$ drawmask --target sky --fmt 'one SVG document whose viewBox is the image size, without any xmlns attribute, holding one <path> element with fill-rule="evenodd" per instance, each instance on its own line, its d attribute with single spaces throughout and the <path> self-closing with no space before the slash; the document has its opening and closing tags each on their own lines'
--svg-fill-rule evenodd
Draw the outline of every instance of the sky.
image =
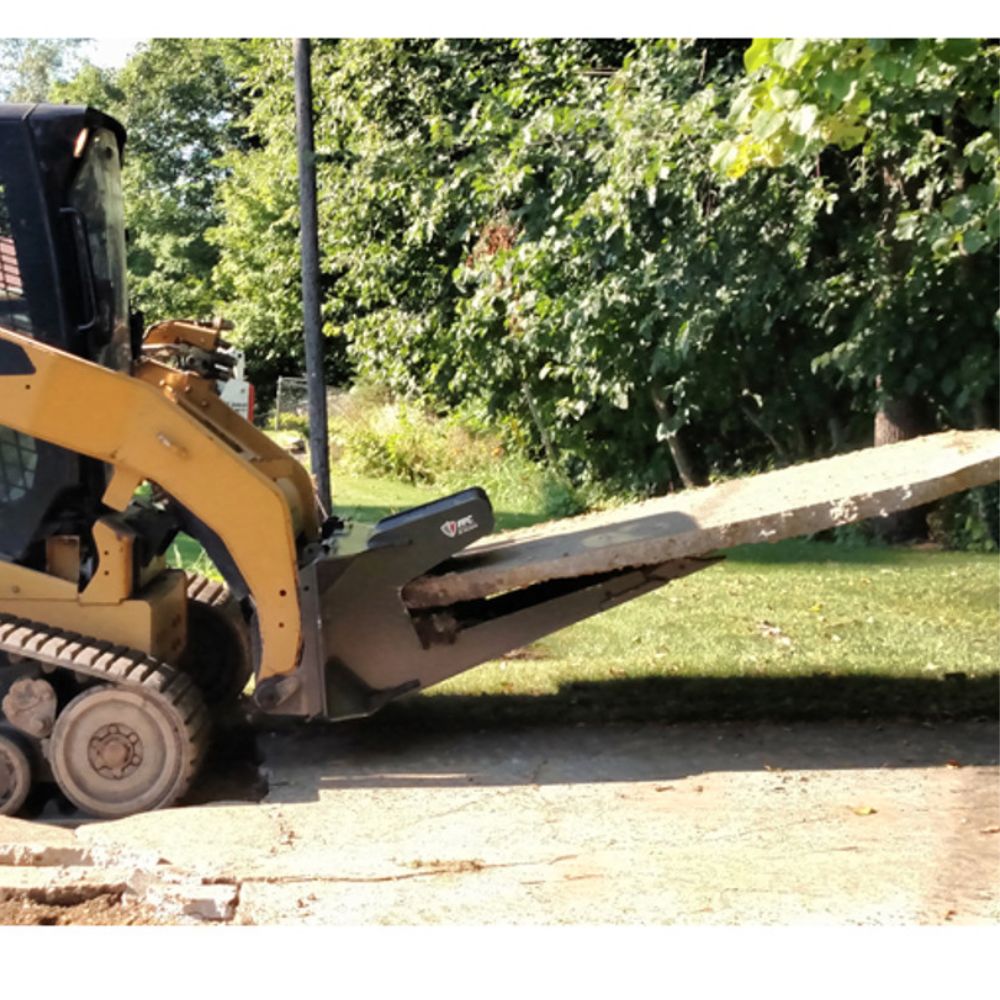
<svg viewBox="0 0 1000 1000">
<path fill-rule="evenodd" d="M 119 66 L 139 38 L 116 37 L 124 26 L 147 37 L 181 36 L 280 37 L 596 37 L 788 37 L 854 37 L 995 36 L 997 17 L 985 3 L 947 4 L 925 0 L 910 0 L 904 5 L 863 0 L 839 0 L 832 4 L 805 3 L 800 0 L 770 0 L 765 4 L 750 4 L 743 0 L 714 0 L 709 4 L 658 0 L 575 0 L 571 5 L 533 0 L 505 0 L 500 5 L 471 4 L 466 0 L 381 0 L 376 4 L 324 4 L 311 0 L 283 0 L 278 4 L 243 5 L 236 14 L 229 4 L 206 4 L 204 0 L 172 0 L 168 5 L 131 7 L 126 21 L 115 5 L 81 5 L 75 0 L 49 0 L 46 5 L 5 4 L 1 34 L 17 37 L 49 36 L 58 24 L 58 34 L 74 37 L 98 36 L 93 59 L 100 65 Z"/>
<path fill-rule="evenodd" d="M 140 38 L 127 38 L 105 37 L 90 40 L 86 49 L 86 56 L 99 67 L 108 69 L 121 67 L 138 43 L 146 39 Z"/>
</svg>

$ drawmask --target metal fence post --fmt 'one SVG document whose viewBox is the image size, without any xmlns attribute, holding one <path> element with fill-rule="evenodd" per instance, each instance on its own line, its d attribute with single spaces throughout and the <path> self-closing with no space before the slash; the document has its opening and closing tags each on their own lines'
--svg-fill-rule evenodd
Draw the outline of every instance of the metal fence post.
<svg viewBox="0 0 1000 1000">
<path fill-rule="evenodd" d="M 309 39 L 295 39 L 293 43 L 300 200 L 303 313 L 306 366 L 309 389 L 309 429 L 311 469 L 322 505 L 328 513 L 331 508 L 331 499 L 326 394 L 323 366 L 323 348 L 319 288 L 319 259 L 310 57 Z"/>
</svg>

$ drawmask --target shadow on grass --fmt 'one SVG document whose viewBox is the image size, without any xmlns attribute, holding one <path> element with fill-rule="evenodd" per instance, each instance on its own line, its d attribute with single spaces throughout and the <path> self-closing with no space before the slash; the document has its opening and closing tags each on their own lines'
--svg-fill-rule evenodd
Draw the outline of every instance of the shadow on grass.
<svg viewBox="0 0 1000 1000">
<path fill-rule="evenodd" d="M 528 695 L 423 695 L 393 703 L 372 720 L 396 728 L 408 726 L 463 729 L 493 725 L 641 722 L 743 721 L 782 722 L 850 720 L 913 720 L 996 719 L 1000 713 L 1000 675 L 996 673 L 971 677 L 959 673 L 941 678 L 916 678 L 869 675 L 834 676 L 821 674 L 787 677 L 657 677 L 578 682 L 562 686 L 556 694 Z"/>
</svg>

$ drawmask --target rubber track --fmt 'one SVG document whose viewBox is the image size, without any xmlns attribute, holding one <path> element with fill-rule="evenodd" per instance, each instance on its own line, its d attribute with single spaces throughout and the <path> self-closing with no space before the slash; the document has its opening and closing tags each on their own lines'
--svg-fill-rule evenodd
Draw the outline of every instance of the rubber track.
<svg viewBox="0 0 1000 1000">
<path fill-rule="evenodd" d="M 225 583 L 212 580 L 199 574 L 187 572 L 187 598 L 199 603 L 222 608 L 234 603 L 229 590 Z"/>
<path fill-rule="evenodd" d="M 116 686 L 140 691 L 148 698 L 159 703 L 183 725 L 182 735 L 189 744 L 187 771 L 180 783 L 174 801 L 186 792 L 201 764 L 208 746 L 210 730 L 210 717 L 198 688 L 187 675 L 145 653 L 22 619 L 0 615 L 0 652 L 26 658 L 67 670 Z M 160 807 L 171 804 L 165 801 Z"/>
<path fill-rule="evenodd" d="M 213 580 L 195 573 L 188 572 L 187 595 L 188 601 L 207 607 L 228 623 L 240 648 L 241 662 L 238 676 L 234 675 L 233 684 L 225 684 L 221 690 L 211 679 L 202 690 L 210 711 L 214 711 L 222 704 L 237 701 L 243 689 L 253 674 L 250 632 L 241 612 L 240 605 L 225 583 Z M 190 668 L 185 655 L 181 663 Z M 195 668 L 191 676 L 200 676 Z"/>
</svg>

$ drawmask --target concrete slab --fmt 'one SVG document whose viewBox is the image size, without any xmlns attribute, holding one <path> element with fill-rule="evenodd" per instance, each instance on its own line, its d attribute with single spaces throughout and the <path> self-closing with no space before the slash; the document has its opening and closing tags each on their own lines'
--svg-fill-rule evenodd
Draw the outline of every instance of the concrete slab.
<svg viewBox="0 0 1000 1000">
<path fill-rule="evenodd" d="M 12 847 L 16 845 L 27 845 L 73 847 L 77 844 L 72 830 L 54 825 L 36 823 L 14 817 L 0 816 L 0 847 Z"/>
<path fill-rule="evenodd" d="M 774 542 L 928 503 L 944 496 L 1000 479 L 1000 430 L 941 433 L 877 448 L 871 448 L 608 510 L 489 536 L 453 557 L 435 572 L 409 583 L 402 595 L 411 608 L 433 607 L 478 598 L 550 580 L 658 564 L 670 560 L 699 556 L 746 543 Z"/>
<path fill-rule="evenodd" d="M 45 922 L 72 920 L 76 912 L 102 922 L 361 925 L 366 924 L 736 924 L 825 925 L 994 924 L 1000 921 L 1000 808 L 997 795 L 998 725 L 972 724 L 710 724 L 500 728 L 400 735 L 383 726 L 303 728 L 259 737 L 271 789 L 263 802 L 195 806 L 80 826 L 72 836 L 76 847 L 106 864 L 56 866 L 0 864 L 0 921 L 28 922 L 46 899 Z M 43 824 L 19 822 L 13 827 L 22 840 L 40 842 L 51 833 Z M 122 870 L 112 859 L 140 855 L 162 863 Z M 104 886 L 104 907 L 87 911 L 86 898 Z M 64 830 L 57 832 L 58 850 L 69 850 Z"/>
<path fill-rule="evenodd" d="M 251 922 L 382 923 L 882 923 L 993 922 L 1000 918 L 994 887 L 1000 867 L 995 726 L 708 726 L 558 728 L 426 738 L 399 748 L 383 733 L 348 739 L 332 729 L 262 743 L 273 784 L 268 803 L 279 803 L 290 841 L 273 862 L 275 878 L 244 883 L 238 919 Z"/>
</svg>

